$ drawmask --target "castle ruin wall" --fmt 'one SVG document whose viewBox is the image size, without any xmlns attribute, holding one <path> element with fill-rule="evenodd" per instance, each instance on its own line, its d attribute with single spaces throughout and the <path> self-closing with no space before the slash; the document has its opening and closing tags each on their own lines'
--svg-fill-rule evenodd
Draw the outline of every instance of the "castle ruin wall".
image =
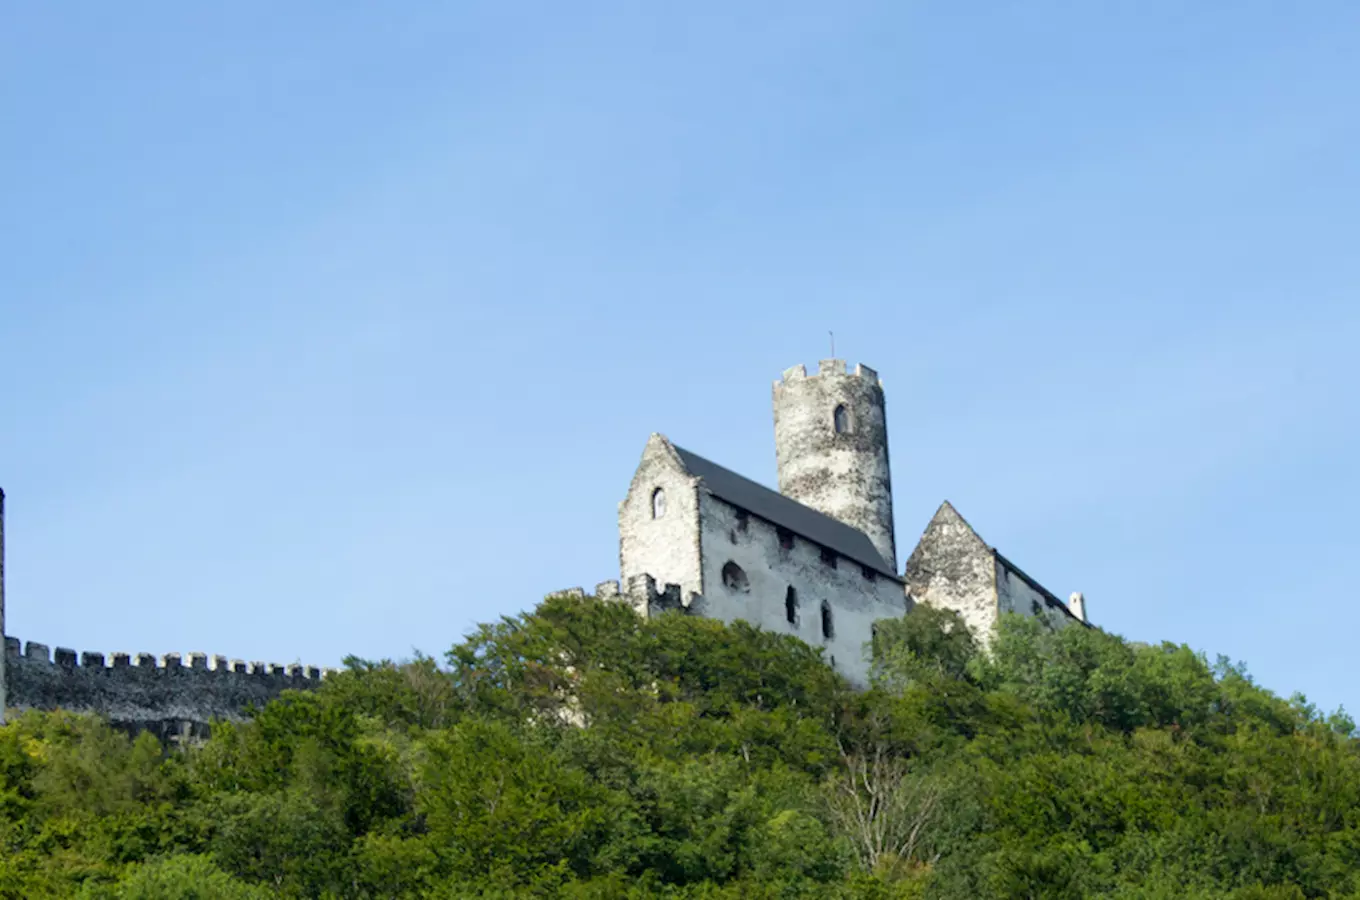
<svg viewBox="0 0 1360 900">
<path fill-rule="evenodd" d="M 260 707 L 286 690 L 309 690 L 319 685 L 326 673 L 315 667 L 247 662 L 199 653 L 189 653 L 187 661 L 177 652 L 164 655 L 84 652 L 58 647 L 53 653 L 46 645 L 31 641 L 22 647 L 18 638 L 6 636 L 4 649 L 7 702 L 11 710 L 64 710 L 99 714 L 126 731 L 150 730 L 162 737 L 204 736 L 213 720 L 242 721 L 251 707 Z"/>
<path fill-rule="evenodd" d="M 741 619 L 766 630 L 796 636 L 808 644 L 825 650 L 828 662 L 854 685 L 867 686 L 871 661 L 868 652 L 874 621 L 901 618 L 910 608 L 902 581 L 879 573 L 816 544 L 738 508 L 706 491 L 700 494 L 702 551 L 705 615 L 726 622 Z M 823 632 L 824 604 L 830 635 Z M 791 598 L 793 622 L 786 604 Z"/>
</svg>

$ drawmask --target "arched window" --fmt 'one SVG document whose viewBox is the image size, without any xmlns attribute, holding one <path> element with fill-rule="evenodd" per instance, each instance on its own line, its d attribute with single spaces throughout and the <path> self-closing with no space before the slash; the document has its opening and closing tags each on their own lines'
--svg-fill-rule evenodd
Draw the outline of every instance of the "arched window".
<svg viewBox="0 0 1360 900">
<path fill-rule="evenodd" d="M 733 561 L 728 561 L 722 568 L 722 579 L 725 586 L 730 590 L 737 592 L 744 593 L 749 591 L 749 580 L 743 569 Z"/>
<path fill-rule="evenodd" d="M 822 632 L 824 639 L 831 639 L 834 634 L 832 615 L 832 611 L 828 602 L 824 600 L 821 605 L 821 618 Z"/>
<path fill-rule="evenodd" d="M 666 509 L 666 496 L 664 490 L 658 487 L 654 491 L 652 495 L 652 515 L 654 519 L 658 519 L 664 516 Z"/>
<path fill-rule="evenodd" d="M 840 434 L 847 433 L 851 430 L 851 425 L 849 412 L 844 404 L 837 405 L 833 413 L 833 425 L 835 433 Z"/>
<path fill-rule="evenodd" d="M 785 605 L 786 619 L 789 624 L 797 626 L 797 622 L 798 604 L 796 591 L 794 587 L 790 586 L 786 590 Z"/>
</svg>

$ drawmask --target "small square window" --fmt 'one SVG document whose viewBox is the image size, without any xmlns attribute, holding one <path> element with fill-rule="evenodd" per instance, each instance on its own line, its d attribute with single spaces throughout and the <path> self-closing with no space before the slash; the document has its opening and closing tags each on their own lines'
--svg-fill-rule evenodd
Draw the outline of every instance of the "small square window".
<svg viewBox="0 0 1360 900">
<path fill-rule="evenodd" d="M 861 565 L 861 570 L 862 576 L 867 580 L 872 582 L 876 580 L 877 574 L 871 567 Z"/>
<path fill-rule="evenodd" d="M 792 550 L 794 546 L 794 536 L 792 532 L 780 526 L 777 530 L 780 547 L 784 550 Z"/>
<path fill-rule="evenodd" d="M 828 548 L 822 548 L 820 552 L 821 561 L 832 568 L 837 568 L 837 557 L 835 552 Z"/>
</svg>

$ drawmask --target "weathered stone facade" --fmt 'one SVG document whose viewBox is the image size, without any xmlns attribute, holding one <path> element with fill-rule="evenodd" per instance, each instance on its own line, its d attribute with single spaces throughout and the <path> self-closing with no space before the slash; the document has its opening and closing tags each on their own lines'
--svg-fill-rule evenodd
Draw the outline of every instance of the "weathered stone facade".
<svg viewBox="0 0 1360 900">
<path fill-rule="evenodd" d="M 906 587 L 912 601 L 953 610 L 958 613 L 973 632 L 986 644 L 1001 614 L 1013 613 L 1043 618 L 1052 628 L 1085 622 L 1084 600 L 1080 602 L 1081 610 L 1077 613 L 981 539 L 965 519 L 946 500 L 935 514 L 906 564 L 905 571 Z"/>
<path fill-rule="evenodd" d="M 781 535 L 778 526 L 705 492 L 700 498 L 700 534 L 705 586 L 705 616 L 728 622 L 741 619 L 765 629 L 795 635 L 811 645 L 825 648 L 828 660 L 854 684 L 867 684 L 870 665 L 866 649 L 875 620 L 901 617 L 908 610 L 902 580 L 874 570 L 820 546 L 798 534 Z"/>
<path fill-rule="evenodd" d="M 892 494 L 884 391 L 876 371 L 860 364 L 849 374 L 843 359 L 821 360 L 817 376 L 808 376 L 802 364 L 788 369 L 772 388 L 778 485 L 782 494 L 864 533 L 891 567 L 896 564 Z"/>
<path fill-rule="evenodd" d="M 703 594 L 705 589 L 700 543 L 699 479 L 686 470 L 672 444 L 659 434 L 653 434 L 648 441 L 626 497 L 619 505 L 620 569 L 622 583 L 626 585 L 635 577 L 648 575 L 661 584 L 677 584 L 686 595 Z"/>
</svg>

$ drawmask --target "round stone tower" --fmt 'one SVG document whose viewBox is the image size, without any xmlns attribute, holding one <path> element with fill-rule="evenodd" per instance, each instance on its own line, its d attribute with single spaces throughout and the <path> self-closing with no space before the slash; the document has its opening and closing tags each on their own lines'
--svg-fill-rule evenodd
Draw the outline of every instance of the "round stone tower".
<svg viewBox="0 0 1360 900">
<path fill-rule="evenodd" d="M 802 364 L 786 370 L 772 389 L 779 490 L 782 494 L 865 533 L 894 572 L 896 563 L 891 487 L 884 393 L 877 372 L 861 364 L 848 374 L 843 359 L 821 360 L 817 375 L 809 376 Z"/>
</svg>

